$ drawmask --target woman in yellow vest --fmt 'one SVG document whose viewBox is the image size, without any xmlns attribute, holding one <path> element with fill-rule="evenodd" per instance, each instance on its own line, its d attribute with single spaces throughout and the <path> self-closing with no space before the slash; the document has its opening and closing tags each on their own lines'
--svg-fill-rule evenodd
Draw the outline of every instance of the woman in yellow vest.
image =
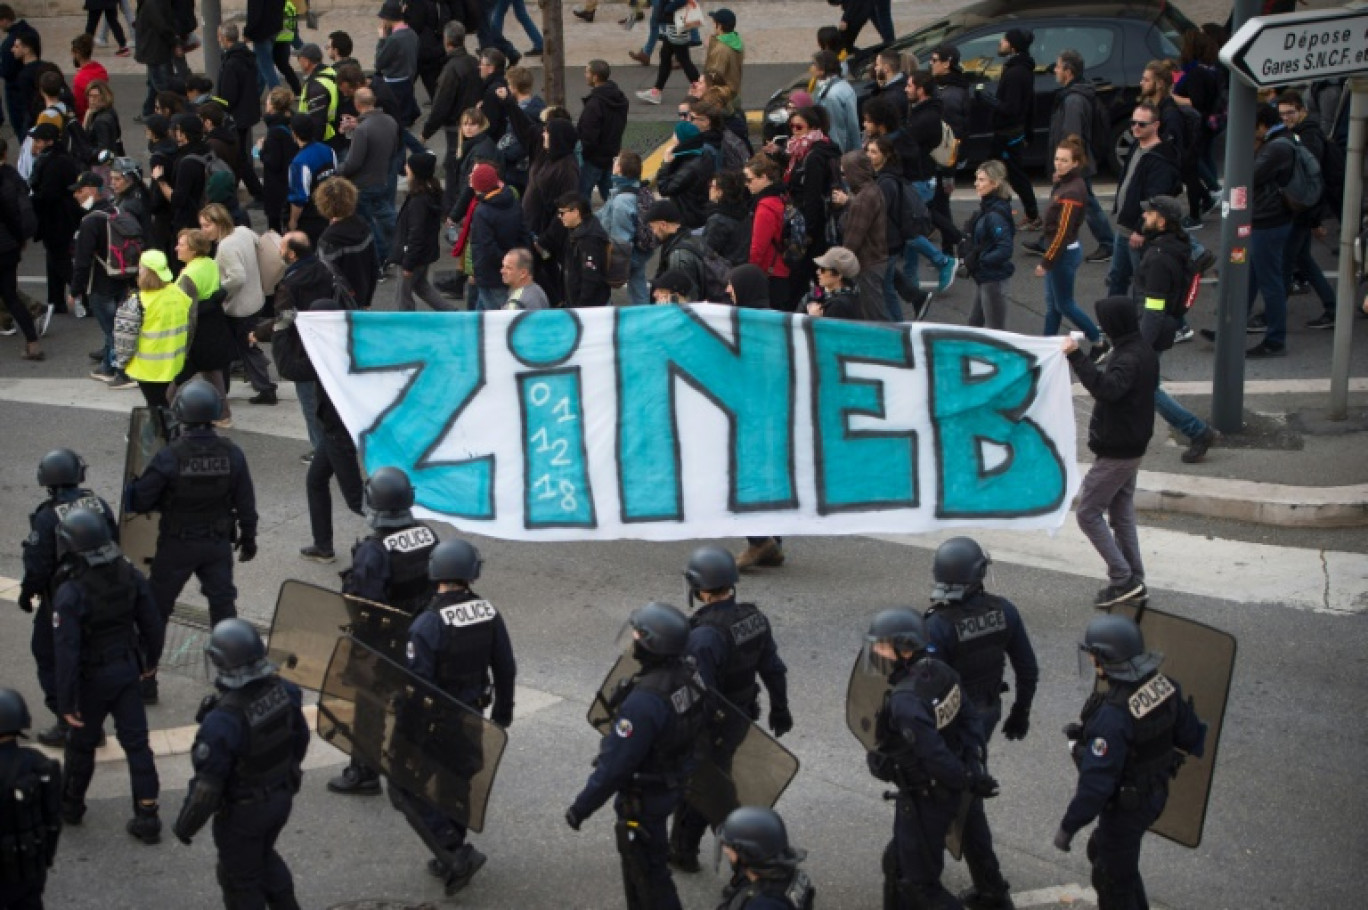
<svg viewBox="0 0 1368 910">
<path fill-rule="evenodd" d="M 223 402 L 221 419 L 214 421 L 215 427 L 226 428 L 233 425 L 227 395 L 227 376 L 235 350 L 232 333 L 223 306 L 225 295 L 221 289 L 221 277 L 218 263 L 212 256 L 213 242 L 207 233 L 198 229 L 184 229 L 179 232 L 176 250 L 177 257 L 184 265 L 176 284 L 194 301 L 189 321 L 190 329 L 186 361 L 175 382 L 179 387 L 197 374 L 217 389 Z M 174 390 L 168 390 L 168 398 L 174 398 Z"/>
<path fill-rule="evenodd" d="M 152 407 L 168 406 L 167 389 L 183 368 L 187 352 L 191 298 L 176 285 L 165 254 L 157 250 L 148 250 L 139 258 L 138 293 L 143 315 L 136 342 L 136 351 L 125 366 L 125 372 L 137 382 L 148 405 Z"/>
</svg>

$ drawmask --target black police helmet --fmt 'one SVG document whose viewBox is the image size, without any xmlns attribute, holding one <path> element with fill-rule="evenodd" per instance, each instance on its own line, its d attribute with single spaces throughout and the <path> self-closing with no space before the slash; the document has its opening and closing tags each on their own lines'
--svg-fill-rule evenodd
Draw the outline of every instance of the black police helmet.
<svg viewBox="0 0 1368 910">
<path fill-rule="evenodd" d="M 688 619 L 682 611 L 672 605 L 659 602 L 651 602 L 633 611 L 628 622 L 637 635 L 636 643 L 649 654 L 659 657 L 675 657 L 684 654 L 690 630 Z"/>
<path fill-rule="evenodd" d="M 430 553 L 428 571 L 430 580 L 434 582 L 472 582 L 479 578 L 482 565 L 482 559 L 477 549 L 468 542 L 458 539 L 452 539 L 437 544 Z"/>
<path fill-rule="evenodd" d="M 173 416 L 184 426 L 206 425 L 220 418 L 222 411 L 222 399 L 217 389 L 207 381 L 200 379 L 194 379 L 182 386 L 176 395 L 171 407 Z"/>
<path fill-rule="evenodd" d="M 376 511 L 387 512 L 398 512 L 410 509 L 414 503 L 414 492 L 407 474 L 401 469 L 394 467 L 382 467 L 369 476 L 365 486 L 365 496 L 366 504 Z"/>
<path fill-rule="evenodd" d="M 74 487 L 84 482 L 87 465 L 81 456 L 66 447 L 49 451 L 40 461 L 37 470 L 37 482 L 41 487 Z"/>
<path fill-rule="evenodd" d="M 14 690 L 6 688 L 0 690 L 0 736 L 15 735 L 23 735 L 23 731 L 31 726 L 31 717 L 25 701 L 20 693 Z"/>
<path fill-rule="evenodd" d="M 724 548 L 713 546 L 705 546 L 694 551 L 684 572 L 684 576 L 692 592 L 709 591 L 727 588 L 735 585 L 739 578 L 738 570 L 732 554 Z"/>
<path fill-rule="evenodd" d="M 770 808 L 745 806 L 732 810 L 716 833 L 721 846 L 729 847 L 737 853 L 739 863 L 747 869 L 760 872 L 776 867 L 791 866 L 801 860 L 803 853 L 790 848 L 785 826 L 780 816 Z"/>
<path fill-rule="evenodd" d="M 249 623 L 237 617 L 220 621 L 214 628 L 205 649 L 206 656 L 217 672 L 216 683 L 224 688 L 235 689 L 271 674 L 274 670 L 265 659 L 265 647 L 257 630 Z"/>
<path fill-rule="evenodd" d="M 884 610 L 877 614 L 872 621 L 865 639 L 870 645 L 883 641 L 890 643 L 900 652 L 921 652 L 927 648 L 927 639 L 924 620 L 921 614 L 911 608 L 899 607 Z"/>
<path fill-rule="evenodd" d="M 990 562 L 988 555 L 976 541 L 968 537 L 954 537 L 939 545 L 934 558 L 933 573 L 936 583 L 931 599 L 938 603 L 959 601 L 981 588 Z"/>
<path fill-rule="evenodd" d="M 62 519 L 58 527 L 58 538 L 60 553 L 77 553 L 86 558 L 103 554 L 109 548 L 114 547 L 109 526 L 104 516 L 87 508 L 77 508 L 66 514 Z"/>
<path fill-rule="evenodd" d="M 1137 681 L 1157 669 L 1162 661 L 1162 654 L 1146 651 L 1142 631 L 1131 618 L 1114 614 L 1105 614 L 1095 617 L 1088 625 L 1080 649 L 1092 655 L 1102 667 L 1107 677 L 1121 681 Z"/>
</svg>

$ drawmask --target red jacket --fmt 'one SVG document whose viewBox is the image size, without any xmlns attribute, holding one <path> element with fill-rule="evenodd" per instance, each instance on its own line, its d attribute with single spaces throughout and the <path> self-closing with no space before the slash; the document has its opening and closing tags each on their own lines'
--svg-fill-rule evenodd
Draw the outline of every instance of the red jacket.
<svg viewBox="0 0 1368 910">
<path fill-rule="evenodd" d="M 790 276 L 789 268 L 782 258 L 782 235 L 784 223 L 784 204 L 780 194 L 781 188 L 775 184 L 765 191 L 756 199 L 752 213 L 751 242 L 748 262 L 760 268 L 767 276 L 783 278 Z"/>
<path fill-rule="evenodd" d="M 86 92 L 90 82 L 99 80 L 108 83 L 109 75 L 105 67 L 101 64 L 93 60 L 88 62 L 79 69 L 73 79 L 73 89 L 77 119 L 83 121 L 87 110 L 87 101 Z"/>
</svg>

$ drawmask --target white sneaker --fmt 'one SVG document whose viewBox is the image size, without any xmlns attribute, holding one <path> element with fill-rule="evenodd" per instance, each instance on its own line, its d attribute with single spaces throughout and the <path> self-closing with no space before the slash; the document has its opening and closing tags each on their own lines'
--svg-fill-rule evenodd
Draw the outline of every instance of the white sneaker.
<svg viewBox="0 0 1368 910">
<path fill-rule="evenodd" d="M 43 337 L 47 334 L 55 309 L 54 304 L 47 304 L 44 314 L 38 319 L 38 333 L 39 337 Z"/>
<path fill-rule="evenodd" d="M 108 37 L 107 36 L 103 37 L 98 37 L 94 38 L 94 45 L 101 47 L 107 47 L 109 44 Z"/>
<path fill-rule="evenodd" d="M 1184 325 L 1176 331 L 1174 339 L 1174 344 L 1189 342 L 1195 337 L 1195 332 L 1190 326 Z"/>
<path fill-rule="evenodd" d="M 648 103 L 657 105 L 661 104 L 661 93 L 659 89 L 652 88 L 645 90 L 639 91 L 635 93 L 637 98 Z"/>
</svg>

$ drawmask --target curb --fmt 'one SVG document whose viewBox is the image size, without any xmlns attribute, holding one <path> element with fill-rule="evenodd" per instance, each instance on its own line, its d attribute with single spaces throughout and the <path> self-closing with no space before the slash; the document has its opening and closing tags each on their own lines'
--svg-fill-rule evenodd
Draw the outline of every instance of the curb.
<svg viewBox="0 0 1368 910">
<path fill-rule="evenodd" d="M 1368 525 L 1368 484 L 1328 487 L 1297 486 L 1143 471 L 1138 476 L 1135 504 L 1138 509 L 1149 512 L 1186 514 L 1212 518 L 1231 519 L 1254 524 L 1301 528 L 1342 528 Z"/>
</svg>

